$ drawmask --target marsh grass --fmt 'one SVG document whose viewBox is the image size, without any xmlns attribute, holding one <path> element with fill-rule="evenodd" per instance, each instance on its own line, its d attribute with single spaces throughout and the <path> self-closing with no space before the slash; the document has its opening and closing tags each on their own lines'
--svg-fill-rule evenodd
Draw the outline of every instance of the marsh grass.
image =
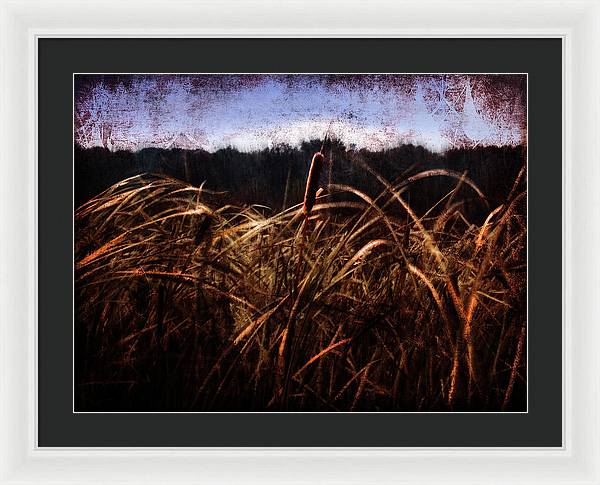
<svg viewBox="0 0 600 485">
<path fill-rule="evenodd" d="M 333 184 L 329 168 L 327 191 L 317 193 L 316 181 L 308 181 L 306 202 L 274 214 L 262 207 L 237 207 L 226 204 L 227 196 L 163 176 L 145 175 L 123 180 L 77 209 L 75 217 L 76 240 L 75 255 L 76 301 L 75 388 L 76 410 L 351 411 L 526 410 L 526 231 L 524 170 L 520 173 L 506 202 L 498 207 L 487 207 L 485 196 L 467 175 L 441 169 L 419 173 L 391 183 L 358 159 L 361 168 L 379 182 L 381 192 L 375 199 L 350 186 Z M 404 194 L 414 180 L 442 176 L 456 181 L 456 187 L 425 214 L 415 214 Z M 461 213 L 461 199 L 467 191 L 488 212 L 484 224 L 473 224 Z"/>
</svg>

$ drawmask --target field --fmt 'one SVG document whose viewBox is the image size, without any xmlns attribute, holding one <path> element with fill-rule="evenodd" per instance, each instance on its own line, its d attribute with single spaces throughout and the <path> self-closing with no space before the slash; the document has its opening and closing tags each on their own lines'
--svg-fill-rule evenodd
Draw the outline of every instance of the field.
<svg viewBox="0 0 600 485">
<path fill-rule="evenodd" d="M 76 410 L 114 411 L 526 411 L 526 173 L 523 161 L 509 177 L 485 179 L 507 187 L 494 196 L 466 171 L 442 167 L 419 169 L 418 163 L 390 177 L 359 153 L 344 153 L 364 181 L 355 183 L 327 172 L 331 151 L 321 160 L 313 158 L 313 176 L 301 179 L 300 189 L 290 187 L 290 172 L 282 168 L 282 181 L 272 189 L 284 193 L 283 204 L 276 208 L 248 203 L 189 176 L 173 177 L 159 170 L 127 178 L 78 205 L 75 215 L 75 288 Z M 427 181 L 436 184 L 437 195 L 417 196 Z"/>
</svg>

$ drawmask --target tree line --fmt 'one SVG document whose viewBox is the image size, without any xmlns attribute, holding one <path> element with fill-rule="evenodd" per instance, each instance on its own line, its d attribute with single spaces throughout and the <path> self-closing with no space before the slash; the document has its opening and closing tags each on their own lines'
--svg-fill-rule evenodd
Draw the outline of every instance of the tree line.
<svg viewBox="0 0 600 485">
<path fill-rule="evenodd" d="M 484 193 L 490 205 L 496 206 L 502 203 L 511 191 L 513 183 L 526 160 L 526 148 L 522 146 L 495 146 L 452 149 L 442 153 L 433 152 L 421 146 L 406 144 L 378 151 L 348 148 L 340 141 L 309 140 L 296 147 L 284 144 L 245 153 L 229 146 L 213 152 L 201 150 L 146 148 L 136 152 L 124 151 L 112 151 L 99 147 L 85 149 L 77 144 L 75 148 L 75 202 L 78 206 L 112 185 L 128 177 L 145 173 L 164 174 L 211 190 L 225 192 L 225 202 L 239 205 L 260 204 L 276 211 L 301 202 L 311 159 L 316 151 L 322 150 L 326 158 L 325 167 L 321 176 L 320 186 L 326 189 L 330 184 L 350 185 L 375 198 L 384 188 L 372 173 L 377 173 L 391 183 L 399 182 L 422 171 L 440 168 L 466 174 Z M 432 177 L 416 181 L 403 193 L 417 213 L 424 213 L 455 187 L 458 181 L 445 177 Z M 481 202 L 474 192 L 465 186 L 460 189 L 465 211 L 476 217 L 484 213 Z"/>
</svg>

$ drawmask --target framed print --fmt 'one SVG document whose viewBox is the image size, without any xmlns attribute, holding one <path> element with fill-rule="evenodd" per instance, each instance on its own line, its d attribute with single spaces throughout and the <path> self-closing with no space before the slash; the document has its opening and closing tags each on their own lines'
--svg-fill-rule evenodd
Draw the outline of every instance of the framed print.
<svg viewBox="0 0 600 485">
<path fill-rule="evenodd" d="M 534 0 L 517 4 L 497 2 L 476 7 L 380 2 L 339 12 L 334 2 L 321 5 L 329 26 L 311 23 L 304 9 L 253 1 L 231 7 L 238 13 L 225 21 L 225 6 L 172 3 L 172 8 L 124 4 L 90 3 L 88 14 L 74 5 L 8 2 L 2 6 L 2 45 L 3 79 L 3 224 L 2 355 L 2 423 L 2 482 L 104 482 L 185 483 L 196 480 L 232 482 L 464 482 L 465 473 L 483 482 L 598 482 L 598 395 L 594 291 L 598 291 L 596 244 L 598 240 L 594 161 L 600 105 L 593 81 L 598 79 L 598 4 L 546 5 Z"/>
<path fill-rule="evenodd" d="M 40 354 L 49 356 L 42 367 L 69 366 L 68 378 L 49 387 L 70 385 L 71 396 L 40 392 L 38 437 L 44 446 L 66 446 L 72 439 L 89 446 L 111 440 L 113 445 L 223 445 L 309 446 L 522 445 L 561 446 L 561 383 L 527 379 L 531 368 L 551 368 L 560 349 L 560 301 L 537 306 L 535 287 L 558 294 L 559 279 L 551 280 L 540 262 L 560 254 L 559 226 L 546 224 L 543 250 L 527 250 L 538 239 L 528 228 L 530 219 L 542 220 L 526 201 L 560 187 L 560 157 L 543 158 L 529 125 L 547 132 L 560 129 L 560 39 L 409 40 L 405 39 L 39 39 L 37 48 L 51 70 L 40 69 L 40 108 L 56 117 L 66 97 L 72 164 L 41 172 L 43 183 L 69 181 L 72 190 L 60 191 L 73 206 L 62 231 L 39 231 L 52 248 L 70 224 L 73 276 L 68 286 L 40 284 L 40 297 L 73 324 L 59 330 L 40 317 Z M 182 66 L 159 73 L 154 58 L 125 74 L 111 69 L 107 48 L 131 59 L 162 49 L 183 54 Z M 485 72 L 455 58 L 444 65 L 431 61 L 440 48 L 468 60 L 479 50 L 495 53 Z M 471 425 L 460 434 L 442 428 L 451 416 L 500 428 L 496 434 Z M 186 59 L 199 50 L 214 52 L 231 67 L 218 73 L 207 59 L 193 66 Z M 169 427 L 168 436 L 130 432 L 135 422 L 147 430 L 160 419 Z M 56 123 L 40 125 L 40 140 L 62 140 Z M 356 51 L 378 51 L 366 68 L 357 70 Z M 107 416 L 128 421 L 116 428 L 94 429 Z M 279 435 L 275 421 L 301 428 L 291 435 Z M 252 72 L 240 62 L 262 58 L 265 66 Z M 51 265 L 43 274 L 58 274 L 58 259 L 39 256 Z M 560 153 L 560 138 L 544 142 L 549 153 Z M 72 85 L 59 89 L 63 62 Z M 42 215 L 60 198 L 54 194 L 41 204 Z M 195 426 L 221 428 L 220 432 L 193 433 Z M 398 51 L 413 51 L 395 64 L 389 59 Z M 323 68 L 310 54 L 324 52 Z M 63 408 L 70 413 L 66 420 L 51 410 Z M 314 73 L 303 70 L 301 61 L 312 62 Z M 274 53 L 286 51 L 289 68 Z M 41 142 L 40 151 L 49 155 L 54 149 Z M 333 433 L 317 433 L 326 422 Z M 50 371 L 48 383 L 64 374 Z M 387 422 L 389 432 L 371 426 Z M 544 337 L 536 337 L 543 321 Z"/>
</svg>

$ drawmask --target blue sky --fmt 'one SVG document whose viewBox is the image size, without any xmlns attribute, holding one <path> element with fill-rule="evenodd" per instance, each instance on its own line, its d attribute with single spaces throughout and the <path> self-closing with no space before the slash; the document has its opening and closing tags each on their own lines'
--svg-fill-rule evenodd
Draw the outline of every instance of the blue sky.
<svg viewBox="0 0 600 485">
<path fill-rule="evenodd" d="M 526 141 L 526 78 L 522 75 L 449 75 L 89 75 L 76 75 L 75 110 L 75 140 L 84 147 L 103 146 L 113 150 L 124 149 L 137 150 L 148 146 L 198 148 L 211 151 L 227 146 L 249 151 L 284 143 L 295 145 L 310 138 L 322 138 L 327 129 L 348 145 L 376 150 L 404 143 L 421 144 L 435 151 L 464 146 L 520 144 Z"/>
</svg>

